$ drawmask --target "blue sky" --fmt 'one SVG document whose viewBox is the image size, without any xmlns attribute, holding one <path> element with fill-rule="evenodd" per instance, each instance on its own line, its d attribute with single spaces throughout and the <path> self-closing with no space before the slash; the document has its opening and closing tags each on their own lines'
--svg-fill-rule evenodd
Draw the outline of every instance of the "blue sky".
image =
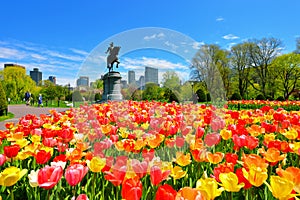
<svg viewBox="0 0 300 200">
<path fill-rule="evenodd" d="M 87 1 L 77 0 L 49 0 L 41 1 L 35 0 L 19 1 L 0 1 L 0 70 L 4 63 L 16 63 L 26 66 L 28 72 L 37 66 L 43 73 L 43 78 L 46 79 L 51 75 L 57 76 L 57 83 L 64 85 L 70 82 L 73 86 L 77 77 L 85 74 L 88 68 L 85 63 L 92 56 L 99 60 L 103 57 L 110 39 L 118 40 L 117 35 L 120 39 L 121 53 L 120 58 L 121 64 L 119 69 L 126 80 L 126 70 L 139 68 L 137 74 L 142 74 L 144 64 L 155 66 L 159 65 L 159 69 L 173 69 L 177 67 L 183 69 L 189 65 L 188 60 L 177 53 L 179 49 L 183 50 L 182 46 L 176 44 L 176 42 L 183 43 L 182 38 L 178 41 L 168 40 L 161 40 L 162 36 L 166 38 L 171 38 L 166 32 L 149 33 L 145 32 L 141 37 L 146 41 L 156 39 L 169 47 L 169 51 L 154 45 L 154 50 L 130 49 L 125 46 L 130 46 L 134 39 L 122 38 L 123 32 L 148 27 L 156 27 L 180 33 L 190 38 L 193 43 L 189 50 L 197 50 L 200 44 L 218 44 L 223 48 L 228 48 L 232 45 L 253 38 L 260 39 L 264 37 L 274 37 L 282 40 L 284 47 L 284 52 L 292 52 L 295 48 L 295 40 L 300 34 L 300 0 L 213 0 L 207 1 L 197 0 L 183 1 L 175 0 L 171 1 L 145 0 L 121 0 L 109 1 L 91 0 Z M 95 64 L 93 74 L 99 76 L 107 71 L 100 60 L 99 64 Z M 121 52 L 127 48 L 127 53 Z"/>
</svg>

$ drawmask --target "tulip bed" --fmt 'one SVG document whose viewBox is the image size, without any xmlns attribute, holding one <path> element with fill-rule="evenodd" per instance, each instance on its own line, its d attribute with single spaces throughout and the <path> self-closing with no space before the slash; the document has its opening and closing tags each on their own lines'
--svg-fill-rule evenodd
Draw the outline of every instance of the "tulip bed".
<svg viewBox="0 0 300 200">
<path fill-rule="evenodd" d="M 203 199 L 250 199 L 296 199 L 300 192 L 300 170 L 299 166 L 300 144 L 300 111 L 287 111 L 281 108 L 274 109 L 270 106 L 263 106 L 259 109 L 249 109 L 238 111 L 227 109 L 227 105 L 221 108 L 211 105 L 146 102 L 124 101 L 122 102 L 110 102 L 102 104 L 86 105 L 60 113 L 51 110 L 49 115 L 27 115 L 21 118 L 18 124 L 6 123 L 6 130 L 0 130 L 0 199 L 105 199 L 125 199 L 129 200 L 144 199 L 196 200 Z"/>
</svg>

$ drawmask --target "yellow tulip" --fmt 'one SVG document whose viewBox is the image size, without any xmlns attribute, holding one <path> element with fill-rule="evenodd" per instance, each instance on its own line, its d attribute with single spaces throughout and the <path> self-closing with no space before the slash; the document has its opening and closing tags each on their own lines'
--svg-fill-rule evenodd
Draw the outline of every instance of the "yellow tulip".
<svg viewBox="0 0 300 200">
<path fill-rule="evenodd" d="M 224 188 L 218 188 L 218 184 L 216 180 L 213 178 L 202 178 L 198 180 L 196 184 L 196 189 L 198 189 L 205 198 L 207 200 L 212 200 L 221 195 L 221 194 L 224 190 Z"/>
<path fill-rule="evenodd" d="M 261 186 L 264 182 L 265 181 L 266 181 L 268 177 L 267 170 L 266 168 L 262 168 L 253 166 L 253 167 L 250 168 L 248 172 L 245 168 L 242 169 L 244 177 L 253 185 L 257 187 Z"/>
<path fill-rule="evenodd" d="M 232 172 L 228 172 L 230 173 L 221 173 L 219 176 L 220 181 L 221 179 L 222 185 L 226 191 L 231 192 L 239 192 L 240 189 L 245 185 L 244 183 L 238 184 L 238 179 L 237 175 Z"/>
<path fill-rule="evenodd" d="M 232 134 L 231 130 L 223 129 L 220 131 L 220 134 L 223 140 L 226 140 L 231 139 L 232 135 Z"/>
<path fill-rule="evenodd" d="M 101 172 L 101 171 L 104 167 L 106 164 L 106 159 L 104 158 L 97 157 L 93 157 L 90 162 L 87 162 L 87 164 L 89 168 L 92 172 Z"/>
<path fill-rule="evenodd" d="M 20 170 L 19 168 L 12 166 L 8 168 L 7 168 L 1 172 L 0 177 L 0 185 L 8 187 L 9 186 L 11 186 L 15 184 L 26 174 L 28 170 L 26 169 Z"/>
<path fill-rule="evenodd" d="M 175 179 L 179 179 L 184 177 L 187 173 L 188 172 L 184 171 L 183 170 L 181 167 L 177 166 L 175 166 L 172 170 L 170 176 L 171 176 Z"/>
<path fill-rule="evenodd" d="M 279 199 L 282 200 L 286 200 L 288 199 L 296 196 L 295 194 L 291 194 L 292 191 L 294 186 L 293 182 L 289 181 L 289 180 L 282 177 L 276 176 L 271 176 L 270 179 L 270 186 L 266 181 L 265 183 L 268 187 L 274 197 Z"/>
</svg>

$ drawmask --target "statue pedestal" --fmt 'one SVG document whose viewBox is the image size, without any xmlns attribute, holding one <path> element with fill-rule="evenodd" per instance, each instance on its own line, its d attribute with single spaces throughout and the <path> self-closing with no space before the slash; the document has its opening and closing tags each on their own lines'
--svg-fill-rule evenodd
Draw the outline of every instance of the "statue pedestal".
<svg viewBox="0 0 300 200">
<path fill-rule="evenodd" d="M 109 101 L 107 100 L 116 101 L 120 101 L 122 100 L 121 87 L 121 76 L 119 72 L 112 71 L 105 74 L 102 79 L 104 84 L 104 89 L 102 97 L 102 101 Z"/>
</svg>

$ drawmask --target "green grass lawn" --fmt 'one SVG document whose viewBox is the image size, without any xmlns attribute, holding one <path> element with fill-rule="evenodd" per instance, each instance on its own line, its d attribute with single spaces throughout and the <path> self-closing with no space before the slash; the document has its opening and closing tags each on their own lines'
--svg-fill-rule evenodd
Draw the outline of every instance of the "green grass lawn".
<svg viewBox="0 0 300 200">
<path fill-rule="evenodd" d="M 14 118 L 14 114 L 9 112 L 8 112 L 7 116 L 0 116 L 0 121 L 4 121 L 5 120 Z"/>
</svg>

